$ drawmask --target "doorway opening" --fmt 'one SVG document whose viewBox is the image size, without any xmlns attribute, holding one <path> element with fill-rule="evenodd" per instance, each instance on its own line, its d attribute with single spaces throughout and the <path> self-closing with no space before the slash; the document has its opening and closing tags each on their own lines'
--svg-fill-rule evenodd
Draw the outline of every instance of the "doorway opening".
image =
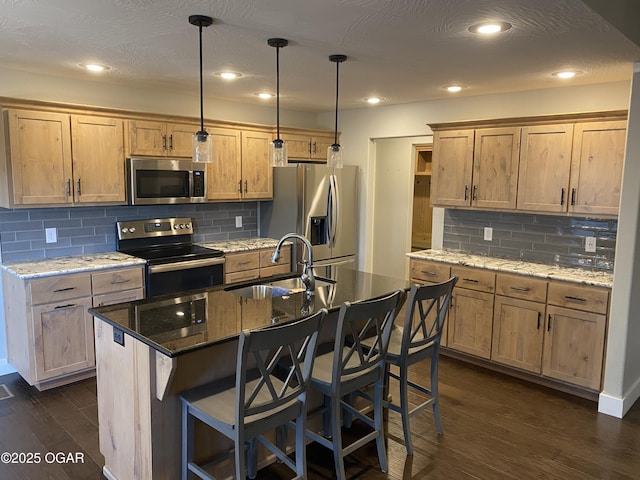
<svg viewBox="0 0 640 480">
<path fill-rule="evenodd" d="M 412 251 L 428 249 L 432 247 L 432 223 L 433 211 L 430 200 L 432 171 L 432 162 L 433 144 L 415 146 L 414 186 L 413 195 L 413 211 L 412 222 L 411 245 Z"/>
</svg>

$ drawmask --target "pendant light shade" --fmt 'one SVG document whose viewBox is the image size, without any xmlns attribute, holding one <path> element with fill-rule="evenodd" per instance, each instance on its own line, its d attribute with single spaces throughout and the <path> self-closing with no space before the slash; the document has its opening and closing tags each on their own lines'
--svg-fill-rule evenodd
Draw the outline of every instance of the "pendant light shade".
<svg viewBox="0 0 640 480">
<path fill-rule="evenodd" d="M 327 165 L 334 168 L 343 168 L 343 147 L 338 142 L 337 136 L 338 134 L 338 117 L 339 71 L 339 65 L 347 59 L 346 55 L 335 54 L 337 55 L 329 55 L 329 61 L 336 63 L 336 97 L 335 120 L 334 143 L 328 147 L 327 156 Z"/>
<path fill-rule="evenodd" d="M 280 121 L 279 110 L 279 49 L 288 45 L 288 41 L 286 39 L 278 38 L 268 39 L 268 45 L 276 48 L 276 112 L 277 116 L 276 129 L 276 139 L 273 140 L 270 150 L 270 162 L 273 167 L 277 167 L 286 166 L 288 161 L 287 148 L 287 144 L 280 138 L 279 119 Z"/>
<path fill-rule="evenodd" d="M 199 28 L 199 65 L 200 87 L 200 130 L 193 135 L 192 142 L 192 160 L 195 162 L 213 162 L 213 139 L 204 128 L 203 101 L 203 69 L 202 46 L 202 28 L 212 25 L 213 21 L 211 17 L 200 15 L 191 15 L 189 18 L 189 23 Z"/>
</svg>

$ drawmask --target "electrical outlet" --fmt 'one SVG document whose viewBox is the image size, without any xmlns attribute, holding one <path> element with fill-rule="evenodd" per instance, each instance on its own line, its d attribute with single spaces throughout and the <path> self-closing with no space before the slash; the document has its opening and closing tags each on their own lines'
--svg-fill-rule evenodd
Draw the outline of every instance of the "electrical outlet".
<svg viewBox="0 0 640 480">
<path fill-rule="evenodd" d="M 236 216 L 235 219 L 235 224 L 236 228 L 241 228 L 242 226 L 242 216 Z"/>
<path fill-rule="evenodd" d="M 592 253 L 596 252 L 596 237 L 586 237 L 585 242 L 585 251 L 588 252 Z"/>
<path fill-rule="evenodd" d="M 55 228 L 47 228 L 45 229 L 46 243 L 56 243 L 57 241 L 57 229 Z"/>
<path fill-rule="evenodd" d="M 485 227 L 484 230 L 484 240 L 487 241 L 492 241 L 492 239 L 493 229 L 490 227 Z"/>
</svg>

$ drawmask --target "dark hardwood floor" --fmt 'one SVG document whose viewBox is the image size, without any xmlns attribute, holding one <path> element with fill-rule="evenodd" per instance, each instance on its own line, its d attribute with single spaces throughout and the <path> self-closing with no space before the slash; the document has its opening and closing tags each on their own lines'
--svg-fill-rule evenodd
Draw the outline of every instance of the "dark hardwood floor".
<svg viewBox="0 0 640 480">
<path fill-rule="evenodd" d="M 380 473 L 374 443 L 351 455 L 346 465 L 349 478 L 374 479 L 563 479 L 640 479 L 640 405 L 636 404 L 623 420 L 599 414 L 595 403 L 535 385 L 448 358 L 442 356 L 440 366 L 441 409 L 445 434 L 439 436 L 435 434 L 431 412 L 423 412 L 413 421 L 414 457 L 407 457 L 403 446 L 401 425 L 397 414 L 390 412 L 388 420 L 388 441 L 389 473 Z M 43 457 L 47 452 L 80 453 L 84 454 L 84 463 L 46 463 L 21 465 L 0 463 L 0 479 L 103 479 L 101 471 L 102 461 L 98 444 L 95 379 L 44 392 L 31 388 L 16 374 L 0 377 L 0 384 L 5 384 L 14 396 L 0 401 L 0 452 L 39 452 Z M 333 478 L 333 465 L 329 451 L 313 445 L 308 448 L 309 480 Z M 258 478 L 265 479 L 291 478 L 290 472 L 281 465 L 275 465 L 260 472 Z M 347 436 L 362 427 L 356 422 Z"/>
</svg>

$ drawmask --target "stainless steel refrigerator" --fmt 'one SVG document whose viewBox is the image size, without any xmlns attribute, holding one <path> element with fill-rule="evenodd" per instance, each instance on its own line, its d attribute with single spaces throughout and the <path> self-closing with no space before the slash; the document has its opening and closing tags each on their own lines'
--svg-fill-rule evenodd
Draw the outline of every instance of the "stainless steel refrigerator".
<svg viewBox="0 0 640 480">
<path fill-rule="evenodd" d="M 279 239 L 287 233 L 293 232 L 304 235 L 312 244 L 313 262 L 316 266 L 355 262 L 357 239 L 357 175 L 358 167 L 352 166 L 336 169 L 319 164 L 299 164 L 273 168 L 274 194 L 274 201 L 260 202 L 259 214 L 260 236 Z M 304 250 L 300 244 L 296 241 L 293 259 L 300 262 Z"/>
</svg>

